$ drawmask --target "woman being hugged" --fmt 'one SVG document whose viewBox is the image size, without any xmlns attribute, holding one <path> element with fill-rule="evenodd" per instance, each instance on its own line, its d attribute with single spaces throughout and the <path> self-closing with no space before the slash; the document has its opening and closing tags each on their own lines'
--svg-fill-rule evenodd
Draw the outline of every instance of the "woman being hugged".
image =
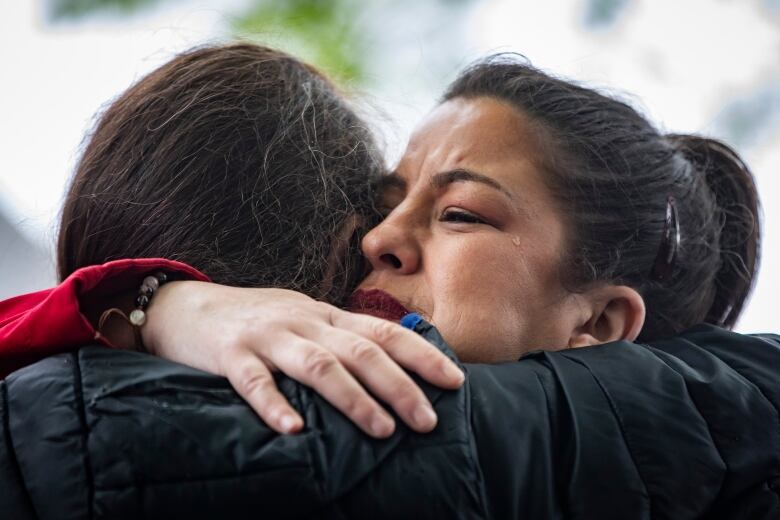
<svg viewBox="0 0 780 520">
<path fill-rule="evenodd" d="M 300 429 L 303 421 L 276 390 L 270 371 L 281 371 L 319 390 L 366 431 L 378 436 L 390 435 L 395 422 L 363 387 L 372 390 L 413 427 L 428 432 L 437 419 L 424 395 L 397 363 L 418 373 L 431 382 L 452 388 L 462 383 L 462 372 L 435 348 L 404 328 L 367 316 L 357 316 L 326 304 L 341 305 L 361 278 L 365 266 L 359 251 L 360 238 L 378 219 L 373 186 L 386 169 L 369 128 L 335 85 L 316 69 L 281 51 L 246 42 L 198 48 L 179 55 L 129 88 L 101 114 L 82 155 L 64 203 L 57 247 L 61 287 L 0 302 L 0 376 L 46 355 L 95 341 L 126 348 L 145 347 L 166 357 L 226 376 L 269 425 L 284 433 Z M 208 280 L 250 292 L 200 294 L 186 300 L 207 317 L 205 322 L 175 311 L 176 323 L 155 319 L 153 311 L 182 305 L 176 293 L 167 298 L 166 285 L 153 297 L 141 339 L 125 321 L 136 305 L 143 279 L 159 271 L 167 272 L 169 278 Z M 265 305 L 262 310 L 242 303 L 242 293 Z M 248 338 L 241 334 L 246 326 L 263 333 Z M 161 331 L 165 337 L 156 342 L 152 331 Z M 368 351 L 372 366 L 360 362 Z M 203 341 L 188 342 L 192 331 Z M 251 292 L 258 287 L 286 289 Z"/>
</svg>

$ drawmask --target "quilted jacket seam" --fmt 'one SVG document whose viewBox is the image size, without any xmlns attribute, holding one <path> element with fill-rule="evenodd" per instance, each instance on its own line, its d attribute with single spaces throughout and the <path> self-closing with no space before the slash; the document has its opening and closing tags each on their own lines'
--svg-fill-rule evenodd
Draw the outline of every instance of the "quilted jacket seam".
<svg viewBox="0 0 780 520">
<path fill-rule="evenodd" d="M 4 381 L 0 383 L 0 389 L 2 389 L 2 394 L 0 397 L 3 401 L 3 418 L 2 416 L 4 434 L 8 447 L 9 460 L 15 474 L 17 475 L 19 484 L 24 491 L 26 501 L 31 511 L 36 511 L 23 473 L 15 452 L 10 424 L 10 415 L 8 407 L 8 390 L 7 385 Z"/>
<path fill-rule="evenodd" d="M 617 406 L 609 393 L 597 375 L 584 363 L 579 360 L 572 359 L 583 366 L 591 375 L 603 393 L 608 404 L 614 415 L 622 438 L 625 444 L 627 451 L 636 470 L 643 487 L 645 496 L 647 497 L 647 505 L 650 518 L 653 518 L 653 503 L 643 471 L 636 459 L 633 448 L 626 433 L 624 421 L 619 411 Z"/>
<path fill-rule="evenodd" d="M 471 387 L 467 379 L 464 385 L 464 391 L 460 393 L 462 397 L 463 406 L 465 411 L 464 424 L 468 436 L 467 443 L 467 452 L 474 470 L 474 477 L 477 484 L 477 495 L 479 502 L 478 504 L 481 511 L 481 518 L 488 518 L 487 501 L 484 478 L 477 448 L 477 444 L 473 436 L 474 429 L 472 424 L 471 401 Z"/>
<path fill-rule="evenodd" d="M 323 468 L 318 464 L 321 460 L 313 455 L 315 450 L 313 444 L 315 439 L 309 436 L 306 442 L 306 454 L 309 471 L 313 473 L 315 484 L 319 494 L 324 503 L 328 501 L 325 486 L 322 481 L 324 474 Z M 300 413 L 305 417 L 307 413 L 307 409 L 312 405 L 311 400 L 307 398 L 302 390 L 300 385 L 294 385 L 294 393 L 299 405 Z"/>
<path fill-rule="evenodd" d="M 89 433 L 86 416 L 86 408 L 84 400 L 82 381 L 81 361 L 79 354 L 73 353 L 74 362 L 72 364 L 73 368 L 73 372 L 77 413 L 81 424 L 82 441 L 84 446 L 83 453 L 83 461 L 85 473 L 88 496 L 87 509 L 88 519 L 94 518 L 94 509 L 95 487 L 91 463 L 89 445 Z"/>
</svg>

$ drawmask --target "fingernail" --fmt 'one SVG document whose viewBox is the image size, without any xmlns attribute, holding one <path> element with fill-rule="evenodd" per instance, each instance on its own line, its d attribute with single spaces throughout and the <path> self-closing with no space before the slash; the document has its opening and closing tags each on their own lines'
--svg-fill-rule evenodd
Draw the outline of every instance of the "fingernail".
<svg viewBox="0 0 780 520">
<path fill-rule="evenodd" d="M 428 430 L 432 429 L 436 425 L 437 417 L 433 409 L 428 405 L 423 404 L 417 407 L 413 413 L 413 419 L 418 428 Z"/>
<path fill-rule="evenodd" d="M 297 419 L 292 415 L 286 414 L 288 415 L 283 415 L 280 421 L 280 426 L 284 433 L 291 433 L 297 425 Z"/>
<path fill-rule="evenodd" d="M 385 437 L 389 436 L 392 432 L 393 428 L 393 424 L 392 420 L 390 420 L 378 414 L 377 413 L 372 420 L 370 428 L 373 435 L 377 437 Z"/>
<path fill-rule="evenodd" d="M 458 367 L 452 363 L 445 363 L 443 367 L 443 371 L 446 377 L 457 381 L 458 384 L 462 384 L 464 382 L 465 378 L 464 372 Z"/>
</svg>

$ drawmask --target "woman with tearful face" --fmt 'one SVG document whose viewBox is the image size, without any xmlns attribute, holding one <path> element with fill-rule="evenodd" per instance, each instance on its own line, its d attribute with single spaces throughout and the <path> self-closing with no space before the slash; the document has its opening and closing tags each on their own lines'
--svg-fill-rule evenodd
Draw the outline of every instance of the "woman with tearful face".
<svg viewBox="0 0 780 520">
<path fill-rule="evenodd" d="M 497 362 L 517 359 L 529 350 L 544 348 L 570 348 L 621 339 L 635 340 L 644 322 L 644 302 L 636 289 L 605 282 L 586 292 L 572 292 L 564 285 L 563 270 L 568 244 L 573 241 L 564 202 L 556 200 L 545 182 L 540 155 L 543 145 L 538 126 L 506 102 L 485 96 L 472 99 L 455 98 L 440 105 L 418 129 L 396 171 L 382 180 L 381 200 L 388 212 L 386 219 L 363 239 L 363 249 L 373 268 L 351 300 L 356 308 L 375 298 L 391 298 L 436 325 L 463 362 Z"/>
<path fill-rule="evenodd" d="M 396 171 L 379 183 L 386 218 L 362 240 L 371 269 L 351 299 L 350 309 L 404 322 L 447 352 L 444 339 L 463 362 L 522 361 L 495 365 L 464 365 L 468 376 L 462 389 L 449 393 L 422 385 L 441 423 L 427 438 L 393 426 L 366 395 L 342 393 L 349 380 L 330 378 L 344 366 L 380 396 L 400 396 L 392 405 L 404 421 L 424 432 L 434 425 L 405 388 L 382 389 L 366 373 L 388 361 L 378 353 L 383 348 L 396 360 L 410 359 L 413 350 L 393 326 L 353 320 L 337 309 L 287 292 L 238 289 L 194 282 L 172 282 L 160 289 L 141 329 L 145 345 L 159 354 L 219 373 L 231 360 L 248 374 L 242 381 L 263 381 L 244 392 L 273 418 L 305 415 L 306 428 L 296 437 L 274 437 L 233 399 L 218 398 L 208 414 L 185 403 L 209 401 L 219 389 L 204 375 L 135 355 L 85 349 L 78 356 L 80 368 L 104 386 L 84 380 L 81 393 L 92 438 L 102 439 L 89 449 L 91 463 L 111 468 L 111 428 L 121 425 L 132 430 L 121 451 L 130 461 L 184 427 L 188 433 L 171 454 L 186 467 L 178 471 L 142 461 L 98 484 L 93 503 L 106 510 L 140 513 L 221 511 L 243 516 L 258 510 L 295 516 L 545 517 L 628 518 L 649 516 L 693 518 L 704 516 L 771 518 L 780 507 L 776 491 L 780 445 L 773 434 L 780 394 L 775 369 L 780 358 L 778 338 L 739 336 L 708 325 L 682 332 L 699 323 L 733 326 L 749 291 L 758 257 L 757 200 L 749 171 L 726 145 L 693 136 L 662 136 L 625 104 L 551 77 L 509 58 L 485 60 L 462 74 L 414 136 Z M 312 391 L 281 378 L 280 389 L 297 410 L 292 411 L 265 377 L 252 376 L 278 367 L 268 346 L 274 342 L 288 360 L 298 355 L 298 364 L 330 383 L 322 393 L 368 432 L 391 440 L 373 444 Z M 174 416 L 135 413 L 125 406 L 168 381 L 177 385 Z M 123 387 L 106 386 L 100 367 L 110 359 L 121 363 L 135 390 L 122 398 Z M 9 385 L 10 396 L 23 395 L 24 384 L 57 367 L 49 361 L 21 372 Z M 140 493 L 128 482 L 141 480 L 178 490 Z M 189 497 L 187 507 L 172 495 Z M 224 486 L 226 476 L 242 481 Z M 597 349 L 571 349 L 607 343 Z"/>
</svg>

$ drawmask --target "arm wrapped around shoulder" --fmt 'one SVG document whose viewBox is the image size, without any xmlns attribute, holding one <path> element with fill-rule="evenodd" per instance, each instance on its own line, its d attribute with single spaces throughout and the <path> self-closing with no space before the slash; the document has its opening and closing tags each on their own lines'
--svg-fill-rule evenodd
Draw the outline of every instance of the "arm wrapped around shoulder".
<svg viewBox="0 0 780 520">
<path fill-rule="evenodd" d="M 780 469 L 780 368 L 780 341 L 775 337 L 750 337 L 703 325 L 676 338 L 648 346 L 622 342 L 565 351 L 532 353 L 518 362 L 495 365 L 464 365 L 469 375 L 463 388 L 449 392 L 420 383 L 439 415 L 439 424 L 431 434 L 416 434 L 401 425 L 388 440 L 373 440 L 311 390 L 281 376 L 278 388 L 305 419 L 306 427 L 299 435 L 279 435 L 265 425 L 222 378 L 144 354 L 94 347 L 46 359 L 11 375 L 4 383 L 0 408 L 4 429 L 0 444 L 0 503 L 18 518 L 85 518 L 254 518 L 259 512 L 274 517 L 376 518 L 538 518 L 570 516 L 588 518 L 666 518 L 777 518 L 780 506 L 776 485 Z M 415 330 L 448 352 L 437 331 L 423 321 Z"/>
<path fill-rule="evenodd" d="M 306 428 L 299 435 L 279 435 L 263 423 L 225 379 L 145 354 L 95 347 L 47 359 L 10 375 L 6 383 L 8 390 L 2 406 L 7 416 L 6 438 L 13 439 L 6 459 L 17 461 L 19 488 L 26 490 L 39 518 L 238 518 L 256 518 L 258 511 L 273 517 L 305 517 L 324 514 L 364 516 L 359 507 L 365 503 L 385 517 L 395 517 L 394 512 L 412 512 L 420 505 L 405 474 L 411 469 L 400 463 L 399 447 L 411 433 L 400 424 L 392 438 L 381 442 L 367 437 L 352 422 L 309 389 L 285 377 L 278 377 L 280 391 L 305 418 Z M 446 466 L 447 455 L 468 450 L 466 424 L 457 431 L 443 429 L 434 436 L 417 437 L 440 447 L 440 468 L 429 465 L 423 482 L 458 480 L 437 473 Z M 420 491 L 439 501 L 428 505 L 430 519 L 439 511 L 458 512 L 448 490 L 435 487 Z M 425 385 L 427 397 L 436 403 L 448 392 Z M 378 483 L 387 492 L 369 496 L 359 491 Z M 456 438 L 453 449 L 446 448 L 447 440 Z M 387 459 L 397 460 L 380 471 Z"/>
</svg>

